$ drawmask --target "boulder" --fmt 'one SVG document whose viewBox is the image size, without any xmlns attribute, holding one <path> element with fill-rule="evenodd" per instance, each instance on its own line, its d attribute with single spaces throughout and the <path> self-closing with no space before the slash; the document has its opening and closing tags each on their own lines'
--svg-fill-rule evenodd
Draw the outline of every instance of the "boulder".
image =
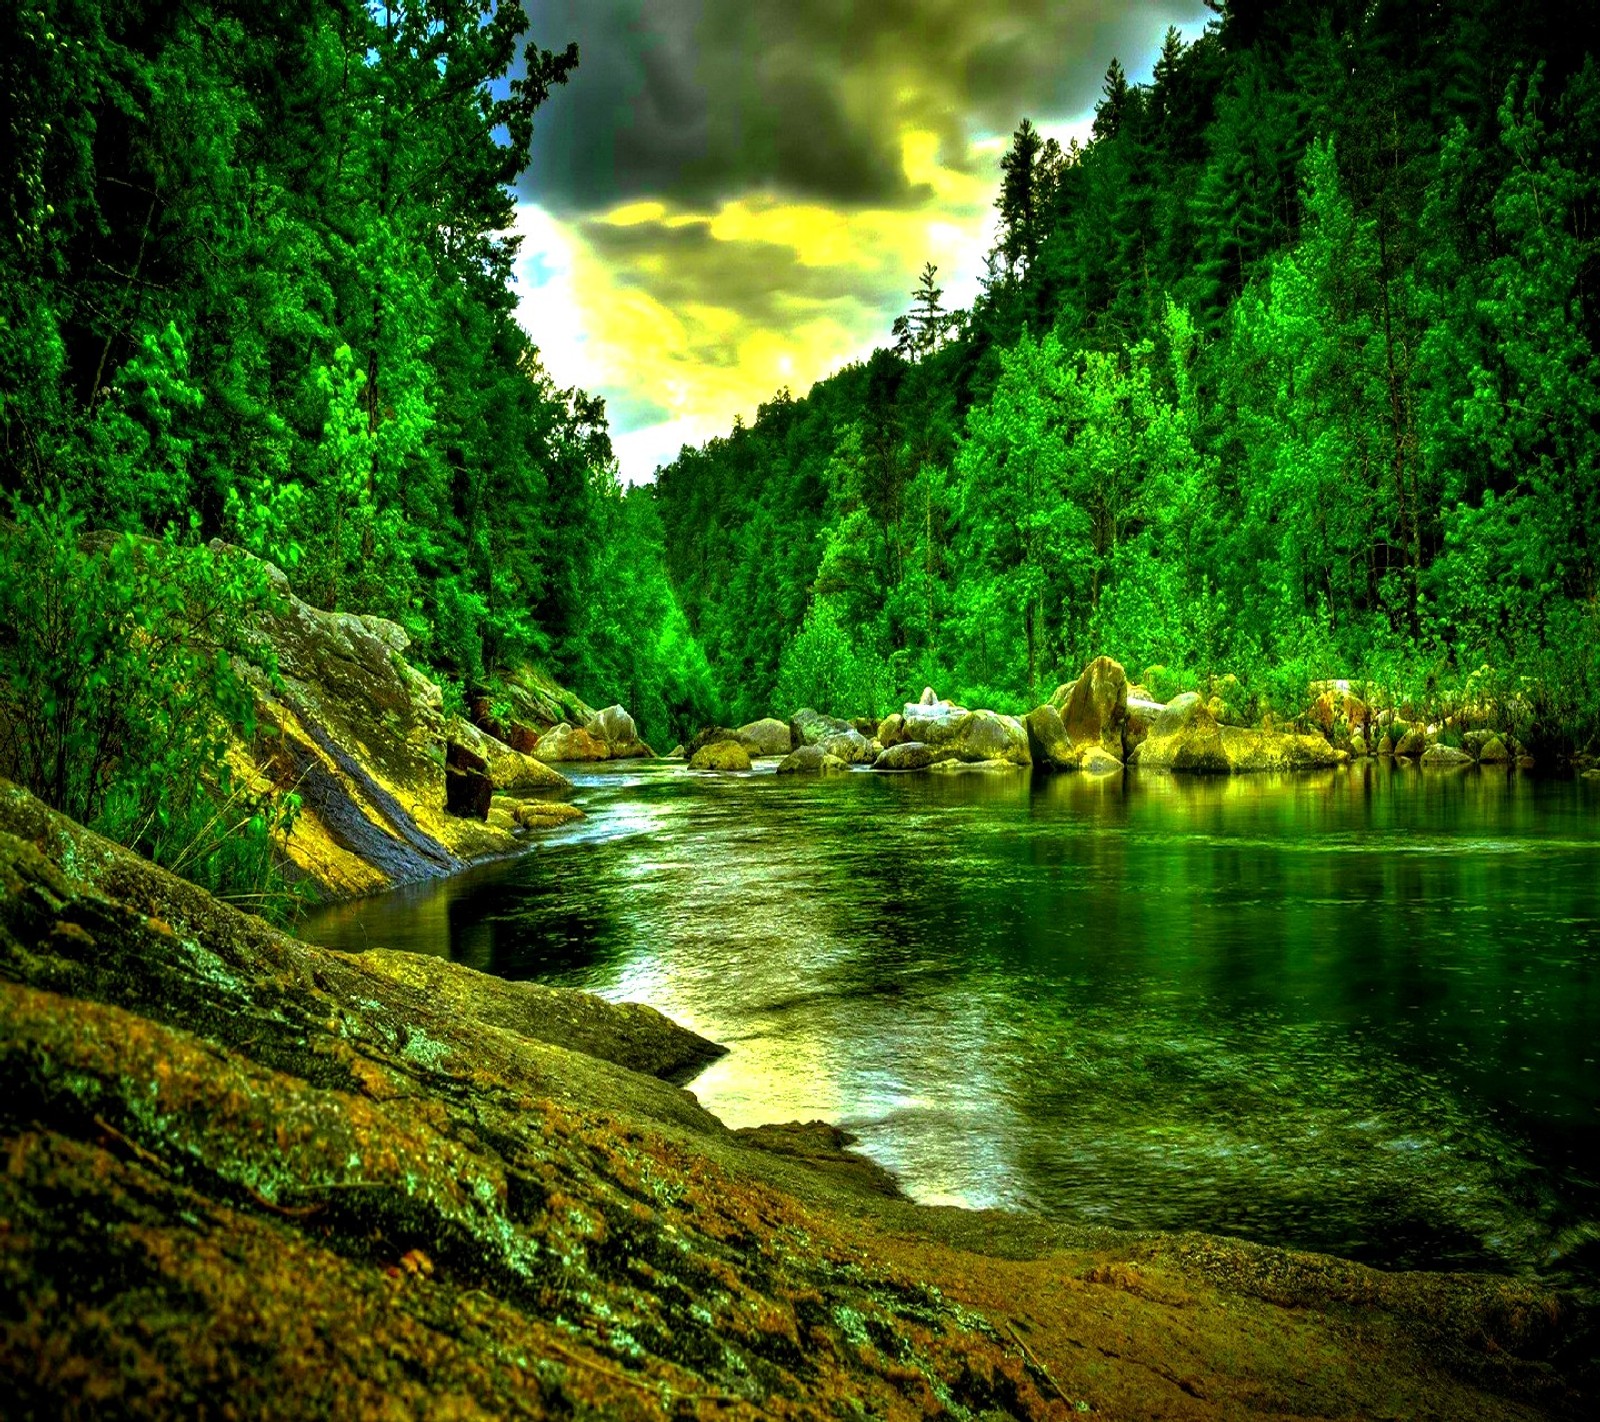
<svg viewBox="0 0 1600 1422">
<path fill-rule="evenodd" d="M 895 713 L 882 720 L 877 729 L 876 738 L 886 749 L 906 740 L 905 717 L 900 713 Z"/>
<path fill-rule="evenodd" d="M 774 718 L 765 718 L 746 724 L 737 730 L 736 737 L 746 748 L 750 756 L 785 756 L 793 749 L 791 730 L 787 724 Z"/>
<path fill-rule="evenodd" d="M 611 757 L 607 744 L 585 729 L 563 723 L 554 727 L 539 739 L 532 753 L 538 760 L 547 763 L 592 762 L 603 761 Z"/>
<path fill-rule="evenodd" d="M 1395 741 L 1394 752 L 1396 756 L 1407 758 L 1420 758 L 1428 748 L 1426 735 L 1421 727 L 1409 727 Z"/>
<path fill-rule="evenodd" d="M 871 742 L 852 726 L 841 732 L 821 738 L 816 744 L 825 754 L 833 756 L 848 764 L 871 763 L 875 757 Z"/>
<path fill-rule="evenodd" d="M 823 715 L 811 708 L 802 708 L 794 713 L 790 720 L 791 742 L 794 749 L 817 744 L 826 738 L 854 730 L 848 721 Z"/>
<path fill-rule="evenodd" d="M 1122 728 L 1127 718 L 1127 679 L 1123 668 L 1109 658 L 1101 657 L 1090 663 L 1073 686 L 1060 713 L 1066 732 L 1075 747 L 1096 744 L 1120 760 L 1123 753 Z"/>
<path fill-rule="evenodd" d="M 914 701 L 908 701 L 901 713 L 901 737 L 907 741 L 922 739 L 922 729 L 926 726 L 953 726 L 966 715 L 971 715 L 964 705 L 958 705 L 951 701 L 942 701 L 937 705 L 924 705 Z"/>
<path fill-rule="evenodd" d="M 741 734 L 737 729 L 719 726 L 703 727 L 681 747 L 685 757 L 692 758 L 699 750 L 708 745 L 724 741 L 742 741 Z"/>
<path fill-rule="evenodd" d="M 935 763 L 938 754 L 931 747 L 919 742 L 900 742 L 885 749 L 875 762 L 873 768 L 882 771 L 913 771 L 926 769 Z"/>
<path fill-rule="evenodd" d="M 1511 755 L 1502 738 L 1498 736 L 1492 736 L 1483 744 L 1478 757 L 1481 763 L 1487 765 L 1505 765 L 1510 763 Z"/>
<path fill-rule="evenodd" d="M 606 746 L 611 759 L 654 758 L 654 752 L 639 736 L 634 718 L 620 705 L 614 705 L 593 714 L 585 724 L 586 731 Z"/>
<path fill-rule="evenodd" d="M 1023 718 L 1032 760 L 1036 766 L 1058 769 L 1075 768 L 1079 758 L 1074 755 L 1074 748 L 1057 710 L 1047 703 L 1033 709 Z"/>
<path fill-rule="evenodd" d="M 1021 720 L 986 710 L 966 711 L 955 708 L 914 708 L 919 714 L 905 716 L 904 736 L 929 746 L 939 753 L 938 759 L 975 763 L 992 760 L 1017 765 L 1031 765 L 1027 730 Z"/>
<path fill-rule="evenodd" d="M 850 725 L 868 741 L 875 739 L 878 720 L 868 717 L 857 717 L 850 720 Z"/>
<path fill-rule="evenodd" d="M 748 771 L 752 768 L 749 755 L 742 743 L 736 740 L 723 740 L 701 747 L 689 761 L 689 769 L 699 771 L 732 772 Z"/>
<path fill-rule="evenodd" d="M 777 767 L 777 774 L 832 774 L 845 773 L 849 770 L 846 762 L 824 752 L 820 746 L 809 745 L 799 747 L 782 760 Z"/>
<path fill-rule="evenodd" d="M 1126 703 L 1127 717 L 1123 725 L 1123 758 L 1126 759 L 1147 736 L 1157 714 L 1165 709 L 1163 705 L 1149 696 L 1142 687 L 1131 687 Z"/>
<path fill-rule="evenodd" d="M 1130 756 L 1129 764 L 1142 768 L 1201 774 L 1225 774 L 1332 767 L 1347 762 L 1349 753 L 1337 750 L 1321 735 L 1290 735 L 1220 725 L 1195 693 L 1186 693 L 1167 706 L 1152 722 L 1148 736 Z"/>
<path fill-rule="evenodd" d="M 925 686 L 918 703 L 919 705 L 930 707 L 938 705 L 940 700 L 934 690 L 931 686 Z"/>
<path fill-rule="evenodd" d="M 1472 765 L 1472 757 L 1466 751 L 1440 743 L 1429 747 L 1421 758 L 1421 765 L 1428 768 L 1441 769 L 1459 768 Z"/>
<path fill-rule="evenodd" d="M 1365 736 L 1360 732 L 1356 732 L 1351 738 L 1350 750 L 1353 756 L 1360 758 L 1368 756 L 1368 746 Z"/>
</svg>

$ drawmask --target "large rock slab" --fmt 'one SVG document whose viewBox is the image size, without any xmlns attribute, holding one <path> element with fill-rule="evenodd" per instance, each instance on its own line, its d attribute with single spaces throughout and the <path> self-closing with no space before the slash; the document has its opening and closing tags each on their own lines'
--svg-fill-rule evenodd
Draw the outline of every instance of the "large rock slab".
<svg viewBox="0 0 1600 1422">
<path fill-rule="evenodd" d="M 1558 1369 L 1586 1343 L 1587 1317 L 1531 1283 L 1467 1275 L 1402 1275 L 1203 1235 L 1127 1235 L 1007 1213 L 917 1208 L 853 1156 L 836 1128 L 814 1124 L 731 1133 L 672 1082 L 713 1049 L 648 1012 L 488 977 L 437 959 L 331 953 L 275 932 L 0 787 L 0 1221 L 0 1294 L 8 1306 L 0 1379 L 8 1417 L 193 1414 L 196 1399 L 223 1398 L 240 1417 L 680 1417 L 687 1398 L 707 1417 L 814 1416 L 835 1398 L 854 1416 L 1051 1416 L 1470 1417 L 1485 1422 L 1586 1413 Z"/>
<path fill-rule="evenodd" d="M 496 793 L 533 796 L 565 794 L 574 788 L 570 780 L 535 757 L 519 752 L 460 717 L 450 720 L 448 732 L 452 740 L 467 747 L 484 762 Z"/>
<path fill-rule="evenodd" d="M 1154 718 L 1147 737 L 1135 750 L 1128 763 L 1140 768 L 1199 774 L 1227 774 L 1324 768 L 1347 764 L 1350 754 L 1336 749 L 1321 735 L 1291 735 L 1220 725 L 1195 693 L 1184 693 Z"/>
<path fill-rule="evenodd" d="M 274 841 L 289 876 L 310 881 L 324 898 L 349 897 L 450 874 L 477 859 L 509 853 L 518 845 L 514 834 L 484 822 L 486 791 L 481 770 L 446 769 L 447 749 L 452 738 L 465 745 L 444 712 L 441 688 L 406 660 L 410 637 L 399 625 L 374 617 L 318 610 L 295 596 L 283 572 L 239 550 L 215 542 L 217 555 L 259 563 L 273 591 L 272 601 L 254 614 L 247 634 L 276 662 L 276 679 L 250 666 L 240 667 L 252 689 L 260 735 L 230 746 L 227 761 L 242 785 L 269 799 L 292 789 L 302 803 L 291 833 Z"/>
</svg>

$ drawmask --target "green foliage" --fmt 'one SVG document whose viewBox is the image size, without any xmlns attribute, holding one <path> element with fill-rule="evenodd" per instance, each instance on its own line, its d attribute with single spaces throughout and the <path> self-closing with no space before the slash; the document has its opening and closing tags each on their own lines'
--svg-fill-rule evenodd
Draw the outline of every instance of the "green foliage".
<svg viewBox="0 0 1600 1422">
<path fill-rule="evenodd" d="M 754 426 L 685 454 L 660 477 L 667 563 L 691 624 L 742 710 L 824 698 L 858 658 L 889 666 L 897 694 L 916 694 L 923 679 L 959 699 L 1027 705 L 1102 651 L 1199 690 L 1232 672 L 1249 707 L 1298 716 L 1314 679 L 1363 676 L 1418 704 L 1431 704 L 1490 664 L 1526 741 L 1570 749 L 1600 742 L 1595 611 L 1600 594 L 1600 285 L 1600 68 L 1593 57 L 1600 18 L 1533 0 L 1425 8 L 1283 4 L 1227 7 L 1193 45 L 1169 33 L 1149 85 L 1135 85 L 1113 61 L 1088 145 L 1052 152 L 1029 122 L 1019 126 L 997 174 L 999 231 L 982 295 L 935 350 L 905 317 L 899 347 L 763 409 Z"/>
<path fill-rule="evenodd" d="M 244 628 L 249 611 L 269 595 L 260 567 L 207 549 L 126 534 L 83 537 L 83 519 L 59 503 L 36 507 L 20 503 L 0 549 L 0 756 L 9 774 L 47 804 L 228 895 L 259 896 L 272 886 L 270 835 L 295 813 L 292 797 L 275 809 L 234 781 L 225 758 L 231 739 L 255 734 L 252 694 L 239 669 L 240 659 L 254 654 Z"/>
<path fill-rule="evenodd" d="M 787 713 L 808 706 L 825 714 L 848 718 L 864 716 L 881 719 L 897 701 L 886 664 L 873 650 L 857 648 L 829 599 L 822 598 L 813 603 L 800 630 L 783 650 L 776 691 L 776 704 Z"/>
</svg>

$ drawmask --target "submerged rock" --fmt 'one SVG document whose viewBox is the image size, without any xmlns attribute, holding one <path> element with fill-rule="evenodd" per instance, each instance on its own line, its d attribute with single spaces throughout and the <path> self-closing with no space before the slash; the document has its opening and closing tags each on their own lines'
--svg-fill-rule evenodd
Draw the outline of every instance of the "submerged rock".
<svg viewBox="0 0 1600 1422">
<path fill-rule="evenodd" d="M 584 812 L 577 807 L 566 803 L 551 801 L 526 801 L 517 804 L 511 812 L 514 822 L 522 829 L 537 831 L 551 829 L 584 817 Z"/>
</svg>

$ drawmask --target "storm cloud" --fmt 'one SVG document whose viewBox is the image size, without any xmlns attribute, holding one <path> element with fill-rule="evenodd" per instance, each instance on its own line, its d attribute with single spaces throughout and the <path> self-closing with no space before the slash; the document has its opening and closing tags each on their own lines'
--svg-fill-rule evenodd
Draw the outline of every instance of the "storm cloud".
<svg viewBox="0 0 1600 1422">
<path fill-rule="evenodd" d="M 885 337 L 924 260 L 934 260 L 958 298 L 967 297 L 990 235 L 1000 153 L 1021 116 L 1061 129 L 1089 113 L 1114 54 L 1136 74 L 1146 66 L 1169 23 L 1195 34 L 1206 13 L 1198 0 L 536 0 L 526 0 L 536 40 L 549 48 L 579 43 L 580 69 L 542 108 L 521 197 L 543 239 L 525 243 L 525 318 L 559 378 L 593 387 L 609 398 L 624 457 L 669 454 L 679 433 L 704 439 L 786 383 L 798 390 Z M 643 439 L 645 419 L 659 427 L 659 440 Z"/>
</svg>

